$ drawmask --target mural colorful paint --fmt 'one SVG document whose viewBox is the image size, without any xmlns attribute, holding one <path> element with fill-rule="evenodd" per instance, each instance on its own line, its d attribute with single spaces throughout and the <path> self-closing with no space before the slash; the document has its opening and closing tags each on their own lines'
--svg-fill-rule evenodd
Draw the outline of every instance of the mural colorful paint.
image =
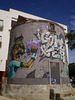
<svg viewBox="0 0 75 100">
<path fill-rule="evenodd" d="M 24 77 L 22 78 L 50 78 L 50 72 L 49 67 L 52 67 L 48 65 L 50 64 L 49 59 L 51 60 L 60 59 L 57 61 L 61 60 L 61 62 L 65 64 L 66 60 L 65 54 L 66 56 L 65 42 L 62 32 L 58 34 L 54 32 L 50 32 L 49 30 L 49 26 L 43 25 L 42 24 L 40 28 L 39 26 L 33 29 L 35 30 L 31 31 L 32 27 L 30 26 L 31 27 L 29 31 L 21 30 L 22 31 L 25 33 L 20 32 L 23 34 L 17 33 L 16 34 L 17 37 L 16 38 L 14 34 L 13 36 L 13 40 L 11 37 L 11 41 L 15 40 L 14 41 L 14 43 L 9 44 L 13 46 L 10 47 L 11 53 L 11 58 L 9 57 L 10 58 L 8 68 L 8 78 L 15 78 L 17 70 L 17 69 L 21 69 L 24 68 L 24 72 L 22 73 L 25 73 L 20 75 Z M 57 84 L 57 81 L 55 77 L 54 80 L 51 76 L 53 84 Z M 27 60 L 27 64 L 26 62 Z M 55 67 L 57 67 L 56 65 Z M 26 72 L 25 70 L 26 68 Z M 22 30 L 22 27 L 21 28 Z M 14 32 L 15 34 L 15 31 Z M 26 33 L 27 32 L 29 33 Z"/>
<path fill-rule="evenodd" d="M 25 48 L 23 42 L 23 36 L 22 35 L 20 36 L 14 39 L 16 40 L 13 42 L 15 42 L 12 49 L 11 54 L 12 60 L 10 62 L 9 66 L 10 70 L 8 74 L 8 78 L 14 78 L 16 74 L 17 69 L 20 68 L 25 67 L 26 68 L 30 68 L 33 64 L 33 63 L 36 58 L 36 54 L 38 49 L 39 48 L 35 46 L 31 46 L 31 49 L 30 47 L 32 54 L 32 55 L 29 61 L 27 62 L 29 63 L 20 62 L 19 59 L 25 52 Z"/>
<path fill-rule="evenodd" d="M 35 38 L 34 38 L 30 39 L 30 40 L 26 45 L 26 51 L 28 55 L 31 54 L 32 54 L 31 49 L 31 47 L 36 46 L 34 47 L 38 47 L 38 49 L 37 53 L 40 53 L 41 48 L 40 50 L 40 41 Z"/>
<path fill-rule="evenodd" d="M 44 57 L 48 57 L 52 59 L 59 59 L 63 61 L 65 63 L 66 62 L 65 51 L 65 46 L 64 39 L 62 35 L 63 34 L 57 35 L 56 35 L 52 33 L 50 33 L 47 29 L 43 30 L 42 29 L 38 29 L 37 32 L 36 34 L 35 32 L 35 35 L 40 42 L 41 54 L 41 58 Z"/>
<path fill-rule="evenodd" d="M 66 71 L 66 78 L 68 78 L 69 74 L 69 67 L 67 66 L 65 73 Z"/>
</svg>

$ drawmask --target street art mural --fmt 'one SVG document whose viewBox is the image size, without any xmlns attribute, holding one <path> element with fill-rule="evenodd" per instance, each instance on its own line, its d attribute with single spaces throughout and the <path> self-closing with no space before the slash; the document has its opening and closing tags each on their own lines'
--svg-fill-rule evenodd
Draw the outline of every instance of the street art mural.
<svg viewBox="0 0 75 100">
<path fill-rule="evenodd" d="M 65 45 L 64 40 L 62 34 L 58 35 L 56 35 L 52 33 L 51 34 L 48 30 L 44 29 L 46 30 L 39 29 L 38 28 L 37 33 L 34 33 L 40 42 L 41 56 L 41 58 L 46 57 L 48 57 L 52 59 L 59 59 L 63 61 L 64 64 L 66 60 L 65 53 Z"/>
<path fill-rule="evenodd" d="M 65 71 L 66 73 L 66 78 L 68 78 L 69 74 L 69 68 L 68 65 Z"/>
<path fill-rule="evenodd" d="M 48 68 L 49 67 L 48 62 L 49 59 L 53 60 L 58 59 L 64 64 L 66 63 L 66 52 L 64 36 L 63 35 L 61 31 L 59 34 L 58 34 L 54 32 L 52 32 L 49 30 L 49 26 L 45 25 L 46 26 L 42 25 L 41 25 L 39 26 L 32 31 L 33 30 L 29 30 L 25 32 L 25 29 L 21 34 L 18 30 L 18 33 L 15 33 L 15 31 L 13 32 L 17 35 L 13 35 L 13 40 L 11 37 L 11 41 L 15 40 L 14 41 L 14 43 L 9 44 L 12 45 L 10 50 L 11 50 L 10 54 L 9 55 L 10 59 L 7 67 L 8 69 L 7 74 L 8 78 L 15 78 L 16 76 L 16 74 L 19 68 L 24 70 L 23 74 L 21 74 L 21 75 L 25 78 L 50 78 L 50 72 Z M 52 84 L 57 84 L 57 80 L 56 79 L 51 77 Z M 24 57 L 23 58 L 23 59 L 20 58 Z M 22 73 L 22 70 L 21 71 L 21 73 Z M 30 32 L 31 31 L 33 32 Z M 27 32 L 29 33 L 26 33 Z M 29 37 L 26 37 L 27 36 Z"/>
<path fill-rule="evenodd" d="M 32 52 L 32 55 L 30 59 L 27 63 L 21 62 L 19 60 L 20 56 L 22 56 L 25 52 L 25 48 L 23 42 L 23 36 L 22 35 L 19 37 L 15 38 L 13 47 L 11 53 L 12 60 L 10 61 L 9 68 L 10 70 L 8 74 L 8 78 L 14 78 L 16 74 L 17 69 L 20 68 L 25 67 L 26 68 L 30 68 L 33 64 L 34 60 L 35 60 L 38 47 L 34 46 L 33 45 L 30 49 L 31 51 L 29 52 Z"/>
</svg>

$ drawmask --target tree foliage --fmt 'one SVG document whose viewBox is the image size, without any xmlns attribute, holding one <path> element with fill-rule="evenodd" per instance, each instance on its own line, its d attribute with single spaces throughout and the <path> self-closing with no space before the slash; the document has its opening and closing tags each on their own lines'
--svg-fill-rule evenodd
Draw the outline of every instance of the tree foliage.
<svg viewBox="0 0 75 100">
<path fill-rule="evenodd" d="M 75 80 L 75 63 L 71 63 L 70 65 L 69 63 L 69 75 L 70 79 L 72 76 Z"/>
<path fill-rule="evenodd" d="M 71 31 L 64 36 L 68 39 L 68 42 L 67 42 L 70 49 L 73 50 L 74 49 L 75 51 L 75 30 L 69 30 Z"/>
</svg>

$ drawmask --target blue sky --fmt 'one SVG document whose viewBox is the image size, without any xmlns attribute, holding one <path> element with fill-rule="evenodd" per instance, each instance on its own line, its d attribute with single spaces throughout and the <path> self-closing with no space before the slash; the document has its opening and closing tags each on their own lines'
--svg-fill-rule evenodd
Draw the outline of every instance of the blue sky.
<svg viewBox="0 0 75 100">
<path fill-rule="evenodd" d="M 14 9 L 28 13 L 41 17 L 57 22 L 64 24 L 68 26 L 68 31 L 71 29 L 75 29 L 75 0 L 1 0 L 0 3 L 0 9 L 2 9 L 8 11 L 10 7 L 11 8 Z M 74 50 L 72 51 L 69 50 L 69 57 L 70 63 L 75 62 L 75 52 Z"/>
</svg>

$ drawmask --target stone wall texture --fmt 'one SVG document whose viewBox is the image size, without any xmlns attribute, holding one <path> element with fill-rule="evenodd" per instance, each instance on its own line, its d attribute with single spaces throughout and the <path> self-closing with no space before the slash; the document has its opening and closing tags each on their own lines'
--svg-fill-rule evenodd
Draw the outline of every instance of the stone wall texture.
<svg viewBox="0 0 75 100">
<path fill-rule="evenodd" d="M 75 94 L 75 90 L 73 90 L 72 86 L 70 84 L 58 85 L 22 85 L 8 84 L 6 83 L 5 79 L 3 79 L 2 90 L 2 95 L 5 96 L 12 98 L 20 99 L 21 98 L 25 100 L 51 100 L 49 99 L 53 98 L 55 99 L 56 97 L 65 98 L 63 97 L 74 96 Z"/>
</svg>

